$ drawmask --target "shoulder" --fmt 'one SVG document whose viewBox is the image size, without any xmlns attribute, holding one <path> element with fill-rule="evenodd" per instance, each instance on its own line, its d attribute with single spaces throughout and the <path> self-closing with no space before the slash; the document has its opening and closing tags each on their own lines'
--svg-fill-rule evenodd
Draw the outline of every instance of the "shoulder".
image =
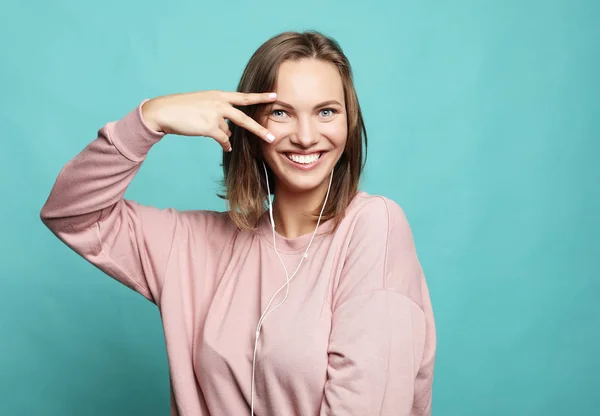
<svg viewBox="0 0 600 416">
<path fill-rule="evenodd" d="M 190 238 L 198 239 L 221 247 L 231 241 L 235 236 L 238 231 L 226 212 L 211 210 L 183 210 L 178 212 L 179 216 L 179 224 L 182 232 Z"/>
<path fill-rule="evenodd" d="M 356 234 L 360 237 L 371 235 L 378 237 L 383 244 L 380 237 L 396 237 L 408 234 L 412 237 L 410 228 L 407 217 L 404 210 L 400 204 L 386 196 L 369 194 L 365 192 L 361 192 L 354 199 L 347 212 L 347 222 L 351 224 L 352 234 Z"/>
<path fill-rule="evenodd" d="M 345 274 L 345 285 L 352 288 L 350 293 L 356 293 L 380 290 L 389 290 L 406 296 L 420 304 L 420 280 L 422 276 L 422 271 L 413 238 L 413 234 L 404 210 L 398 203 L 391 199 L 380 195 L 370 195 L 363 192 L 358 195 L 349 208 L 347 218 L 345 218 L 348 235 L 348 245 L 345 254 L 345 262 L 348 273 Z"/>
<path fill-rule="evenodd" d="M 224 212 L 213 210 L 205 210 L 193 209 L 191 210 L 184 210 L 178 211 L 180 217 L 182 221 L 191 224 L 200 225 L 206 225 L 227 226 L 228 220 L 228 216 L 226 212 Z"/>
<path fill-rule="evenodd" d="M 357 253 L 365 258 L 376 259 L 382 259 L 385 263 L 389 262 L 389 256 L 393 256 L 400 251 L 412 250 L 413 242 L 413 235 L 406 215 L 403 208 L 395 201 L 387 197 L 379 195 L 373 195 L 361 192 L 354 198 L 347 211 L 341 226 L 340 231 L 348 243 L 348 254 Z"/>
</svg>

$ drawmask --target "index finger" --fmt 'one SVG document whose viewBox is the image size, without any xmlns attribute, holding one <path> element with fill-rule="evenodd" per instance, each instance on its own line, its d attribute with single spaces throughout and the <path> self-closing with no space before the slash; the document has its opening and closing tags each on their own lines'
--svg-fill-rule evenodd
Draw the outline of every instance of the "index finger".
<svg viewBox="0 0 600 416">
<path fill-rule="evenodd" d="M 242 106 L 273 102 L 276 98 L 276 93 L 253 93 L 231 92 L 223 92 L 223 98 L 228 102 L 235 105 Z"/>
<path fill-rule="evenodd" d="M 224 117 L 230 120 L 237 125 L 248 130 L 263 139 L 270 143 L 274 142 L 275 136 L 253 119 L 241 111 L 231 106 L 225 106 L 225 110 L 223 112 Z"/>
</svg>

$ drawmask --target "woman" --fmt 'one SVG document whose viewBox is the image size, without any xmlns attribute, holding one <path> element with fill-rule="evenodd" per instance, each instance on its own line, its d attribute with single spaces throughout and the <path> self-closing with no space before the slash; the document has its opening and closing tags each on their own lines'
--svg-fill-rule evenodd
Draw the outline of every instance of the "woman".
<svg viewBox="0 0 600 416">
<path fill-rule="evenodd" d="M 236 92 L 207 91 L 167 95 L 146 100 L 124 117 L 99 129 L 98 137 L 62 169 L 40 216 L 58 238 L 98 268 L 155 303 L 161 311 L 169 359 L 172 415 L 430 415 L 435 347 L 435 325 L 427 287 L 416 253 L 410 228 L 401 208 L 391 200 L 358 191 L 366 134 L 348 60 L 335 41 L 316 32 L 278 34 L 261 46 L 250 59 Z M 160 210 L 122 197 L 153 145 L 168 134 L 211 137 L 223 146 L 224 196 L 229 206 L 227 212 Z"/>
</svg>

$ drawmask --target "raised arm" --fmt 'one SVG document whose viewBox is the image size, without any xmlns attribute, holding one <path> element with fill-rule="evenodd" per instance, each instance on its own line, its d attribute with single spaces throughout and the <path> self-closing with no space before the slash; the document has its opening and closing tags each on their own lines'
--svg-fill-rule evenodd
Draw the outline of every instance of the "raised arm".
<svg viewBox="0 0 600 416">
<path fill-rule="evenodd" d="M 158 302 L 162 279 L 177 221 L 177 214 L 173 209 L 161 210 L 124 199 L 123 194 L 138 171 L 150 148 L 162 138 L 165 134 L 149 129 L 142 117 L 142 103 L 120 120 L 110 122 L 100 129 L 96 138 L 62 168 L 40 213 L 42 221 L 56 236 L 77 253 L 106 273 L 154 302 Z"/>
<path fill-rule="evenodd" d="M 182 94 L 175 94 L 144 101 L 120 120 L 109 122 L 99 130 L 96 138 L 62 168 L 40 214 L 42 221 L 64 243 L 107 274 L 156 303 L 160 301 L 161 289 L 173 242 L 178 229 L 186 226 L 185 218 L 174 209 L 160 209 L 125 199 L 124 194 L 153 145 L 167 134 L 212 137 L 226 150 L 230 149 L 229 140 L 230 132 L 226 119 L 250 130 L 267 141 L 269 134 L 265 129 L 232 105 L 235 104 L 254 104 L 274 100 L 269 94 L 247 94 L 211 91 Z"/>
</svg>

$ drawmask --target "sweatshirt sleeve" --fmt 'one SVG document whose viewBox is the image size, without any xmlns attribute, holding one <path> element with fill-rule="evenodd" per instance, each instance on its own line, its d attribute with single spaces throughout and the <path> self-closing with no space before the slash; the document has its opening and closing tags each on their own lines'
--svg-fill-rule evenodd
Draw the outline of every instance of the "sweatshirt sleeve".
<svg viewBox="0 0 600 416">
<path fill-rule="evenodd" d="M 141 111 L 145 100 L 120 120 L 109 122 L 99 130 L 96 138 L 62 168 L 40 213 L 41 220 L 60 240 L 88 261 L 107 274 L 155 303 L 159 302 L 163 276 L 169 256 L 177 221 L 177 212 L 171 208 L 163 210 L 148 206 L 144 206 L 123 197 L 128 186 L 138 171 L 150 148 L 165 135 L 152 130 L 144 122 Z"/>
<path fill-rule="evenodd" d="M 341 416 L 360 415 L 405 416 L 430 415 L 435 347 L 435 330 L 428 290 L 416 252 L 410 228 L 401 208 L 390 200 L 376 197 L 366 204 L 356 221 L 347 252 L 344 266 L 333 299 L 332 327 L 329 341 L 327 378 L 320 414 Z"/>
</svg>

